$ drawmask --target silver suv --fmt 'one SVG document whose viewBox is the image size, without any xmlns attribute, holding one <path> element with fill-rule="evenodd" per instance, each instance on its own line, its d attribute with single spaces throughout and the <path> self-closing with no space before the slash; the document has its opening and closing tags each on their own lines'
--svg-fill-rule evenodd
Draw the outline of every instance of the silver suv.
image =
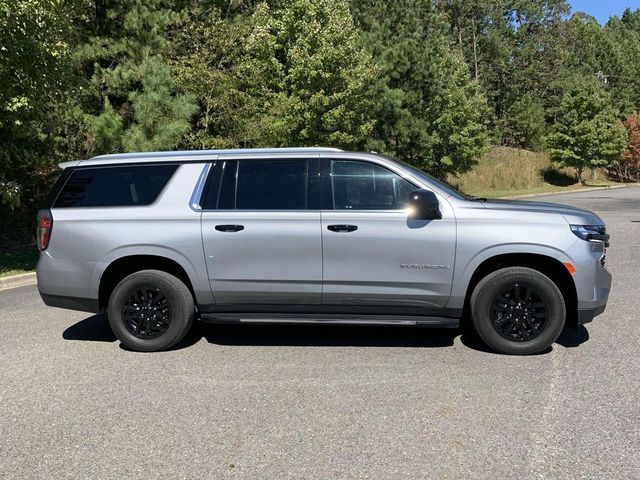
<svg viewBox="0 0 640 480">
<path fill-rule="evenodd" d="M 106 311 L 113 332 L 127 348 L 143 351 L 165 350 L 183 339 L 193 321 L 232 322 L 407 325 L 454 327 L 467 321 L 487 345 L 500 352 L 527 355 L 548 349 L 566 325 L 584 324 L 604 311 L 612 278 L 604 266 L 608 237 L 602 220 L 591 212 L 556 204 L 471 198 L 407 164 L 375 154 L 355 153 L 327 148 L 264 149 L 117 154 L 60 164 L 64 170 L 38 220 L 39 260 L 37 270 L 39 291 L 46 305 L 93 312 Z"/>
</svg>

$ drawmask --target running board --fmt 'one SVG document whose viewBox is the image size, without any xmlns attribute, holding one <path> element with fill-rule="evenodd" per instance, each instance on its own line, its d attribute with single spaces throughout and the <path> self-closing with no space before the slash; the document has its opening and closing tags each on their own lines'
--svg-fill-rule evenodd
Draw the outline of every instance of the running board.
<svg viewBox="0 0 640 480">
<path fill-rule="evenodd" d="M 199 318 L 206 323 L 242 323 L 265 324 L 316 324 L 339 325 L 384 325 L 407 326 L 428 326 L 446 328 L 457 328 L 459 324 L 459 318 L 422 316 L 374 315 L 306 314 L 262 313 L 202 313 Z"/>
</svg>

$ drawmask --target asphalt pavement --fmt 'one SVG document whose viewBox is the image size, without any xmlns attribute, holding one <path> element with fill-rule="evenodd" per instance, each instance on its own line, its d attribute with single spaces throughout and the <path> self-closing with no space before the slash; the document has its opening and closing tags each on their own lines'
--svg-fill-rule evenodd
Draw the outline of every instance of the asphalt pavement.
<svg viewBox="0 0 640 480">
<path fill-rule="evenodd" d="M 259 479 L 550 478 L 640 478 L 640 294 L 640 188 L 631 187 L 536 198 L 592 209 L 606 220 L 612 238 L 607 260 L 615 281 L 606 312 L 585 327 L 565 332 L 549 352 L 535 356 L 513 357 L 488 352 L 474 339 L 457 331 L 374 327 L 199 325 L 176 350 L 149 354 L 126 351 L 118 345 L 103 317 L 45 307 L 33 285 L 0 292 L 0 479 L 73 478 L 238 478 Z"/>
</svg>

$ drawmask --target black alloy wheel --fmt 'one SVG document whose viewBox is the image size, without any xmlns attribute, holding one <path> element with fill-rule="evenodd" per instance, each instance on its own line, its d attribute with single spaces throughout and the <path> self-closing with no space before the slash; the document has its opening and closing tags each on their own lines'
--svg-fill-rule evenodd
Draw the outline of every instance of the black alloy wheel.
<svg viewBox="0 0 640 480">
<path fill-rule="evenodd" d="M 138 338 L 147 340 L 157 338 L 167 331 L 171 322 L 171 306 L 166 296 L 161 289 L 150 285 L 132 287 L 121 309 L 121 315 L 127 329 L 132 334 Z"/>
<path fill-rule="evenodd" d="M 493 328 L 502 336 L 510 341 L 525 342 L 534 339 L 544 330 L 548 317 L 548 310 L 547 303 L 541 294 L 532 285 L 516 283 L 502 290 L 495 298 L 491 306 L 491 320 Z"/>
<path fill-rule="evenodd" d="M 167 272 L 149 269 L 132 273 L 121 280 L 115 287 L 110 296 L 107 309 L 108 320 L 112 330 L 123 346 L 131 350 L 148 352 L 164 350 L 172 347 L 185 337 L 191 326 L 195 315 L 194 299 L 190 290 L 183 281 Z"/>
<path fill-rule="evenodd" d="M 564 328 L 567 314 L 564 297 L 558 285 L 544 273 L 529 267 L 514 266 L 499 269 L 488 274 L 477 283 L 470 297 L 471 322 L 478 336 L 491 348 L 502 353 L 521 355 L 541 353 L 548 349 L 558 337 Z"/>
</svg>

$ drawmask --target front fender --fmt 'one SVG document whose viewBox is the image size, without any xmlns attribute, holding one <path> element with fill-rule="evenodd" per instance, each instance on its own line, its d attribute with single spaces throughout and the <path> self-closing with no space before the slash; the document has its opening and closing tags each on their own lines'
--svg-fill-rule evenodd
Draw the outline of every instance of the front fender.
<svg viewBox="0 0 640 480">
<path fill-rule="evenodd" d="M 492 245 L 475 252 L 470 256 L 457 255 L 453 281 L 453 286 L 451 296 L 447 305 L 448 308 L 462 308 L 463 306 L 469 284 L 473 275 L 481 264 L 490 259 L 501 255 L 510 254 L 531 254 L 549 257 L 563 263 L 568 262 L 573 264 L 574 260 L 563 249 L 552 246 L 535 243 L 521 242 L 510 242 L 496 245 Z"/>
</svg>

